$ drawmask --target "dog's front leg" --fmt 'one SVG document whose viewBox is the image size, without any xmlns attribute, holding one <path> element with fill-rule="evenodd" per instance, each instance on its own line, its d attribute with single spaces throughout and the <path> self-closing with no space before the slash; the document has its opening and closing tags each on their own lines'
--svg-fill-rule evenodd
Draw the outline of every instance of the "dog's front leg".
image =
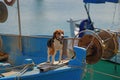
<svg viewBox="0 0 120 80">
<path fill-rule="evenodd" d="M 62 50 L 60 50 L 59 62 L 60 64 L 62 57 Z"/>
<path fill-rule="evenodd" d="M 56 52 L 56 50 L 52 56 L 52 64 L 54 64 Z"/>
<path fill-rule="evenodd" d="M 47 54 L 48 52 L 47 59 L 48 64 L 50 61 L 50 52 L 48 47 L 48 51 Z"/>
<path fill-rule="evenodd" d="M 50 63 L 50 55 L 48 54 L 47 58 L 47 62 Z"/>
</svg>

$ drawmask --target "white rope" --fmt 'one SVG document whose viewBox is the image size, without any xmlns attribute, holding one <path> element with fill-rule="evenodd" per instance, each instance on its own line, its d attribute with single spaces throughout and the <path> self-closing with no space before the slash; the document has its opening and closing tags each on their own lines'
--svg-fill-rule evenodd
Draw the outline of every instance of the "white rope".
<svg viewBox="0 0 120 80">
<path fill-rule="evenodd" d="M 116 6 L 113 8 L 115 8 L 113 13 L 113 17 L 111 27 L 112 28 L 116 26 L 119 27 L 120 25 L 120 9 L 119 11 L 120 7 L 120 0 L 119 1 L 119 3 L 114 5 Z M 115 23 L 115 19 L 116 17 L 118 22 Z"/>
<path fill-rule="evenodd" d="M 20 68 L 24 67 L 26 65 L 21 65 L 19 66 L 11 67 L 0 69 L 0 71 L 3 70 L 10 70 Z"/>
<path fill-rule="evenodd" d="M 118 76 L 106 73 L 100 71 L 94 70 L 94 72 L 101 74 L 112 77 L 120 79 L 120 76 Z"/>
<path fill-rule="evenodd" d="M 118 19 L 119 23 L 118 21 L 119 25 L 120 27 L 120 9 L 119 11 L 120 7 L 120 0 L 119 0 L 118 9 Z"/>
<path fill-rule="evenodd" d="M 34 67 L 32 66 L 36 65 L 33 63 L 31 64 L 27 64 L 21 71 L 17 73 L 15 80 L 20 80 L 21 75 L 22 75 L 29 69 Z"/>
<path fill-rule="evenodd" d="M 112 28 L 115 23 L 114 20 L 115 22 L 116 11 L 117 7 L 116 3 L 114 8 L 116 9 L 114 9 L 115 11 L 114 10 L 113 15 L 112 24 L 110 25 L 112 25 L 111 28 Z"/>
<path fill-rule="evenodd" d="M 33 65 L 33 63 L 31 64 L 21 65 L 19 66 L 11 67 L 0 69 L 0 71 L 3 70 L 9 70 L 7 71 L 15 69 L 19 69 L 23 68 L 28 65 L 31 66 Z M 35 65 L 35 64 L 34 63 L 34 65 Z"/>
<path fill-rule="evenodd" d="M 25 73 L 28 69 L 28 65 L 27 65 L 19 72 L 18 73 L 16 76 L 15 80 L 20 80 L 20 76 Z"/>
<path fill-rule="evenodd" d="M 69 65 L 69 67 L 78 68 L 80 68 L 82 70 L 86 70 L 86 72 L 90 72 L 92 75 L 93 72 L 97 73 L 108 76 L 115 78 L 116 78 L 120 79 L 120 76 L 118 76 L 110 74 L 103 72 L 91 69 L 92 68 L 85 68 L 85 66 L 75 66 L 71 65 L 73 66 Z"/>
</svg>

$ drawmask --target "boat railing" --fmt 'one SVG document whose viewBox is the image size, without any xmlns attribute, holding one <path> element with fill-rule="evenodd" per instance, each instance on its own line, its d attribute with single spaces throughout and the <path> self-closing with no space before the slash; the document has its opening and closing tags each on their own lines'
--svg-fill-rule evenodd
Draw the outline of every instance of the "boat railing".
<svg viewBox="0 0 120 80">
<path fill-rule="evenodd" d="M 21 37 L 25 37 L 38 38 L 51 38 L 53 36 L 47 35 L 21 35 Z M 0 34 L 0 36 L 7 36 L 16 37 L 20 37 L 20 35 L 14 34 Z"/>
</svg>

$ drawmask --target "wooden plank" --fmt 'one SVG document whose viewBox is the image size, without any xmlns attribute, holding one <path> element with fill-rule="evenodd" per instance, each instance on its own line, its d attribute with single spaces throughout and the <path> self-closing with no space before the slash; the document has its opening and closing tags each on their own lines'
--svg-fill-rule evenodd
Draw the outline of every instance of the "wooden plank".
<svg viewBox="0 0 120 80">
<path fill-rule="evenodd" d="M 8 72 L 2 73 L 3 76 L 11 76 L 16 74 L 19 73 L 15 71 L 12 71 Z"/>
<path fill-rule="evenodd" d="M 42 63 L 37 66 L 38 70 L 39 68 L 41 72 L 45 72 L 51 70 L 59 68 L 63 66 L 67 65 L 69 60 L 62 60 L 62 62 L 60 64 L 59 61 L 55 61 L 54 64 L 49 63 L 45 62 Z"/>
</svg>

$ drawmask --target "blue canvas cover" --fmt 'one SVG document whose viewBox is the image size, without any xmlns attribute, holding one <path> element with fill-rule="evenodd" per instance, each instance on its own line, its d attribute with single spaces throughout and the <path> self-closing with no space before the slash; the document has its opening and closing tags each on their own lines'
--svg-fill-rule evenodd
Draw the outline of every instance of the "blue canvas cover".
<svg viewBox="0 0 120 80">
<path fill-rule="evenodd" d="M 105 3 L 106 0 L 83 0 L 84 3 Z"/>
<path fill-rule="evenodd" d="M 83 0 L 84 3 L 99 3 L 97 4 L 101 3 L 110 2 L 114 3 L 118 3 L 120 1 L 118 0 Z"/>
<path fill-rule="evenodd" d="M 108 2 L 118 3 L 120 1 L 118 0 L 105 0 Z"/>
<path fill-rule="evenodd" d="M 87 29 L 92 30 L 94 30 L 94 26 L 93 26 L 91 21 L 88 19 L 84 19 L 86 20 L 81 21 L 79 27 L 79 32 L 80 32 Z M 81 33 L 80 35 L 79 33 L 79 37 L 82 37 L 84 34 L 85 33 Z"/>
</svg>

